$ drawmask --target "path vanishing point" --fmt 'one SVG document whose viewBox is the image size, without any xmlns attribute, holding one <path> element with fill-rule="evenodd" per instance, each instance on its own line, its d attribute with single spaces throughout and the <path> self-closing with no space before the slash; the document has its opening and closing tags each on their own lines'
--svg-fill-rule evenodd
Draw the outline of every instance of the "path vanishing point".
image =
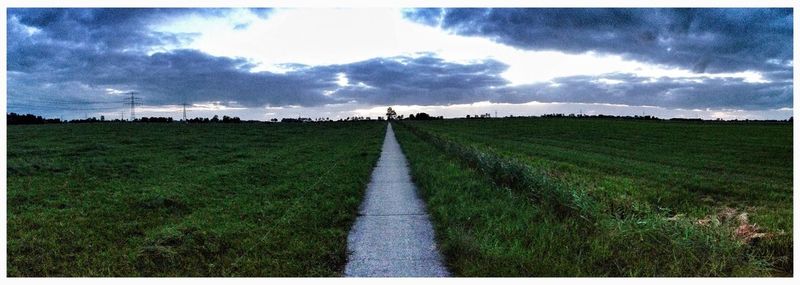
<svg viewBox="0 0 800 285">
<path fill-rule="evenodd" d="M 433 229 L 426 211 L 424 202 L 417 196 L 416 188 L 412 181 L 405 157 L 395 136 L 390 122 L 387 128 L 380 158 L 374 170 L 356 221 L 348 236 L 348 249 L 350 253 L 344 276 L 361 277 L 441 277 L 449 276 L 435 242 Z"/>
</svg>

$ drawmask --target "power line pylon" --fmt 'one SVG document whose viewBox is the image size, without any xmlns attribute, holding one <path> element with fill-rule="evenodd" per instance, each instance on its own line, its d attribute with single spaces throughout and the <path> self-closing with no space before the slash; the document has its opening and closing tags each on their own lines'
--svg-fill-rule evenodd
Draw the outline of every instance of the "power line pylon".
<svg viewBox="0 0 800 285">
<path fill-rule="evenodd" d="M 138 106 L 142 105 L 142 104 L 139 97 L 135 97 L 135 95 L 139 93 L 137 92 L 129 92 L 128 95 L 130 95 L 129 101 L 124 103 L 124 105 L 129 105 L 131 109 L 131 113 L 130 118 L 131 121 L 135 121 L 135 106 L 140 105 Z"/>
<path fill-rule="evenodd" d="M 182 105 L 183 105 L 183 121 L 186 123 L 188 123 L 188 121 L 186 113 L 186 109 L 187 103 L 184 102 Z"/>
</svg>

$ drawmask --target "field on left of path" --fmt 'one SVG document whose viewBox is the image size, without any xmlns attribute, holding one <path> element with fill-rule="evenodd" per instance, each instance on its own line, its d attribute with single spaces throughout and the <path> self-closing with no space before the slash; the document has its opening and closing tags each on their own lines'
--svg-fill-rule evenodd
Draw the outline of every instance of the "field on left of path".
<svg viewBox="0 0 800 285">
<path fill-rule="evenodd" d="M 350 122 L 315 124 L 93 124 L 8 126 L 7 166 L 7 268 L 9 276 L 338 276 L 346 262 L 347 234 L 354 219 L 372 169 L 379 155 L 386 124 L 374 122 Z"/>
</svg>

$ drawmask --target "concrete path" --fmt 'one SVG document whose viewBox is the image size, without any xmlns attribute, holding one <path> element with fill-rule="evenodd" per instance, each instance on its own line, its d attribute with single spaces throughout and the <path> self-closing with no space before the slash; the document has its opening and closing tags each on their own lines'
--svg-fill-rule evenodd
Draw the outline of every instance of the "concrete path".
<svg viewBox="0 0 800 285">
<path fill-rule="evenodd" d="M 435 242 L 433 229 L 426 212 L 424 202 L 417 197 L 415 187 L 411 180 L 406 160 L 395 137 L 390 123 L 387 130 L 380 158 L 374 170 L 358 217 L 348 236 L 348 249 L 351 253 L 345 269 L 345 276 L 377 276 L 394 277 L 417 276 L 449 276 L 448 270 L 444 267 Z"/>
</svg>

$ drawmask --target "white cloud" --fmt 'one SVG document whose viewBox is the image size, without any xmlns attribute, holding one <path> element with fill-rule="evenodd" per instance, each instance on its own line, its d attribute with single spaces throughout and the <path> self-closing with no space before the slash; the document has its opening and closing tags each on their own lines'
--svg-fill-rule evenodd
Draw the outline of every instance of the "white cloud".
<svg viewBox="0 0 800 285">
<path fill-rule="evenodd" d="M 345 73 L 338 73 L 337 76 L 337 84 L 342 87 L 348 86 L 349 85 L 349 81 Z"/>
<path fill-rule="evenodd" d="M 605 78 L 601 78 L 594 81 L 596 81 L 596 82 L 608 85 L 615 85 L 620 84 L 625 82 L 621 80 L 609 79 Z"/>
<path fill-rule="evenodd" d="M 120 90 L 112 88 L 106 88 L 105 90 L 106 94 L 111 95 L 116 95 L 125 94 L 131 92 L 131 91 Z"/>
</svg>

